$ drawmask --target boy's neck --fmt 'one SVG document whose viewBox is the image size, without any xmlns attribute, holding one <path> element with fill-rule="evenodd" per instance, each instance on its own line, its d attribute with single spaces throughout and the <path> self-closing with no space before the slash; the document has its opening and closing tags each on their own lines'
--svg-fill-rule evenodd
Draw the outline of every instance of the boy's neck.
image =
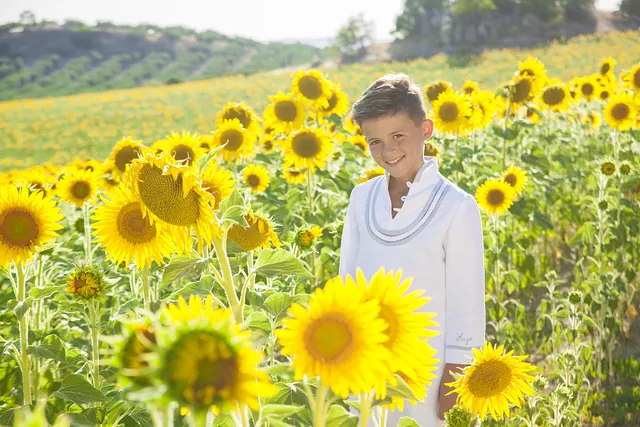
<svg viewBox="0 0 640 427">
<path fill-rule="evenodd" d="M 402 189 L 406 188 L 406 182 L 408 181 L 413 183 L 418 172 L 421 167 L 425 164 L 424 159 L 421 160 L 423 161 L 414 168 L 405 176 L 401 178 L 396 178 L 389 174 L 389 189 L 394 190 L 402 188 Z"/>
</svg>

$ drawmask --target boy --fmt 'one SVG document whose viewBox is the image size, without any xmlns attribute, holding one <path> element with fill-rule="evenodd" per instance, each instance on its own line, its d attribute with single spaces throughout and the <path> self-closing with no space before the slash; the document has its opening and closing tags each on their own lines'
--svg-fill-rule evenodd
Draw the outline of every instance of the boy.
<svg viewBox="0 0 640 427">
<path fill-rule="evenodd" d="M 437 352 L 435 357 L 440 361 L 435 372 L 436 377 L 427 389 L 427 398 L 416 406 L 406 405 L 403 412 L 389 414 L 389 426 L 395 426 L 401 416 L 410 416 L 423 427 L 445 426 L 444 413 L 455 405 L 457 394 L 444 395 L 451 390 L 445 383 L 455 381 L 448 371 L 456 372 L 472 362 L 472 347 L 481 348 L 485 338 L 484 246 L 481 218 L 476 200 L 440 174 L 436 157 L 424 156 L 424 141 L 432 137 L 433 121 L 426 118 L 421 89 L 404 74 L 383 76 L 372 84 L 353 106 L 352 120 L 361 127 L 375 162 L 385 170 L 384 175 L 374 178 L 355 187 L 351 193 L 343 230 L 340 255 L 340 277 L 356 276 L 356 269 L 361 268 L 367 280 L 382 266 L 387 270 L 402 270 L 404 277 L 413 277 L 412 289 L 423 289 L 430 300 L 421 310 L 436 313 L 439 335 L 429 339 L 429 343 Z"/>
</svg>

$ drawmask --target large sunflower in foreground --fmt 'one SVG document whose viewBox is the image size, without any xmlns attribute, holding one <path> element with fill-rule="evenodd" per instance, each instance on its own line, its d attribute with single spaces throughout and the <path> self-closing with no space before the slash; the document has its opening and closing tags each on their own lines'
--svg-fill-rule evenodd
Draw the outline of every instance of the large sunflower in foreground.
<svg viewBox="0 0 640 427">
<path fill-rule="evenodd" d="M 636 122 L 636 117 L 638 113 L 636 101 L 630 94 L 624 93 L 619 93 L 611 96 L 608 101 L 604 109 L 604 114 L 606 122 L 613 128 L 622 131 L 628 130 L 635 126 Z"/>
<path fill-rule="evenodd" d="M 571 98 L 568 87 L 559 80 L 553 79 L 548 82 L 548 83 L 543 89 L 539 97 L 539 105 L 540 105 L 552 111 L 557 112 L 566 111 L 569 107 L 569 103 Z"/>
<path fill-rule="evenodd" d="M 55 232 L 63 228 L 59 223 L 63 216 L 53 200 L 43 196 L 42 192 L 29 192 L 27 188 L 18 189 L 13 185 L 0 185 L 0 266 L 8 266 L 12 261 L 16 264 L 23 264 L 30 260 L 37 250 L 59 235 Z"/>
<path fill-rule="evenodd" d="M 335 115 L 342 116 L 348 112 L 349 108 L 349 104 L 347 95 L 341 90 L 339 85 L 332 85 L 331 88 L 331 94 L 328 99 L 328 105 L 319 109 L 318 111 L 321 117 L 328 117 L 335 114 Z"/>
<path fill-rule="evenodd" d="M 165 263 L 165 258 L 169 258 L 176 249 L 173 228 L 160 221 L 152 223 L 149 216 L 143 216 L 142 205 L 130 190 L 122 186 L 112 192 L 108 199 L 103 199 L 104 205 L 97 207 L 92 217 L 94 233 L 97 237 L 97 241 L 104 247 L 108 258 L 118 265 L 123 262 L 128 265 L 133 259 L 139 270 L 151 265 L 153 261 L 160 265 Z"/>
<path fill-rule="evenodd" d="M 165 153 L 157 154 L 149 152 L 144 157 L 133 162 L 129 172 L 129 178 L 135 195 L 141 202 L 141 207 L 144 217 L 149 216 L 152 222 L 159 220 L 173 226 L 182 227 L 193 229 L 198 239 L 199 250 L 201 250 L 204 242 L 211 244 L 214 237 L 219 235 L 220 231 L 212 206 L 215 202 L 215 198 L 202 187 L 193 169 L 185 165 L 178 165 L 173 158 Z M 182 250 L 189 246 L 189 242 L 180 241 L 179 246 Z"/>
<path fill-rule="evenodd" d="M 248 225 L 244 227 L 238 224 L 233 224 L 228 231 L 228 238 L 234 242 L 247 252 L 260 247 L 269 248 L 272 244 L 276 247 L 280 247 L 281 243 L 273 228 L 271 221 L 267 218 L 261 216 L 249 210 L 244 217 Z"/>
<path fill-rule="evenodd" d="M 527 182 L 526 171 L 523 170 L 515 166 L 510 166 L 502 175 L 502 179 L 507 183 L 514 189 L 515 195 L 519 195 L 523 190 Z"/>
<path fill-rule="evenodd" d="M 480 208 L 484 210 L 491 215 L 496 214 L 501 214 L 507 211 L 513 203 L 516 193 L 512 186 L 508 183 L 504 181 L 495 179 L 488 179 L 477 189 L 475 197 Z"/>
<path fill-rule="evenodd" d="M 264 192 L 270 183 L 270 179 L 269 174 L 267 168 L 262 165 L 252 164 L 243 169 L 243 178 L 246 183 L 253 193 L 260 193 Z"/>
<path fill-rule="evenodd" d="M 494 349 L 491 343 L 486 343 L 482 350 L 473 349 L 474 357 L 473 364 L 464 368 L 461 378 L 445 385 L 455 388 L 447 393 L 447 395 L 457 393 L 457 405 L 465 408 L 475 415 L 479 415 L 483 421 L 489 412 L 493 419 L 498 421 L 509 415 L 509 403 L 519 406 L 525 401 L 524 395 L 534 395 L 531 384 L 535 378 L 527 373 L 536 369 L 533 365 L 522 361 L 528 356 L 512 356 L 513 350 L 505 354 L 503 344 Z"/>
<path fill-rule="evenodd" d="M 320 168 L 324 167 L 333 147 L 331 141 L 326 132 L 321 129 L 311 128 L 306 128 L 290 134 L 287 139 L 283 141 L 283 148 L 284 162 L 297 168 L 309 167 L 314 171 L 316 167 Z"/>
<path fill-rule="evenodd" d="M 267 125 L 272 128 L 275 133 L 287 134 L 303 127 L 306 116 L 306 112 L 303 104 L 299 101 L 291 94 L 284 94 L 280 91 L 277 95 L 268 97 L 271 102 L 266 108 L 264 112 L 264 119 Z"/>
<path fill-rule="evenodd" d="M 199 158 L 206 154 L 206 150 L 202 146 L 202 140 L 200 135 L 191 133 L 184 130 L 182 133 L 172 132 L 163 139 L 158 141 L 152 146 L 152 150 L 156 153 L 161 152 L 165 152 L 174 158 L 177 162 L 189 165 L 194 165 Z"/>
<path fill-rule="evenodd" d="M 100 177 L 99 172 L 91 170 L 74 169 L 65 173 L 56 186 L 56 195 L 62 200 L 81 208 L 85 203 L 93 203 L 100 187 L 99 180 Z"/>
<path fill-rule="evenodd" d="M 302 102 L 317 110 L 321 110 L 329 107 L 329 100 L 332 94 L 330 83 L 325 79 L 321 73 L 316 70 L 300 70 L 293 76 L 292 91 L 298 98 Z"/>
<path fill-rule="evenodd" d="M 245 104 L 241 102 L 234 103 L 229 103 L 224 106 L 221 112 L 217 115 L 216 124 L 219 127 L 223 125 L 226 120 L 230 120 L 237 119 L 244 129 L 245 129 L 256 137 L 260 134 L 260 128 L 259 119 L 253 110 Z"/>
<path fill-rule="evenodd" d="M 356 283 L 349 275 L 344 283 L 339 276 L 328 281 L 323 289 L 317 288 L 310 298 L 306 308 L 295 302 L 288 310 L 290 317 L 282 321 L 284 328 L 274 332 L 283 348 L 282 354 L 291 356 L 295 372 L 295 379 L 300 380 L 306 375 L 310 377 L 319 376 L 323 384 L 330 387 L 338 395 L 346 399 L 350 393 L 369 392 L 375 386 L 383 383 L 389 374 L 388 361 L 392 355 L 384 345 L 388 338 L 384 331 L 389 327 L 384 320 L 379 317 L 380 307 L 376 300 L 365 300 L 366 283 Z M 359 275 L 358 282 L 365 280 Z"/>
<path fill-rule="evenodd" d="M 436 101 L 432 104 L 434 112 L 433 118 L 436 129 L 447 134 L 454 134 L 458 133 L 462 134 L 466 131 L 467 123 L 467 118 L 472 115 L 471 104 L 467 97 L 452 91 L 448 91 L 441 94 Z"/>
<path fill-rule="evenodd" d="M 120 140 L 115 146 L 111 152 L 110 156 L 105 163 L 108 167 L 114 179 L 119 180 L 126 171 L 127 168 L 133 160 L 139 158 L 142 154 L 145 148 L 139 140 L 135 140 L 130 136 Z"/>
<path fill-rule="evenodd" d="M 210 161 L 202 172 L 201 179 L 201 186 L 215 198 L 214 209 L 219 211 L 220 203 L 230 196 L 233 192 L 235 181 L 231 172 L 220 166 L 215 161 Z"/>
<path fill-rule="evenodd" d="M 224 146 L 219 153 L 225 161 L 230 162 L 237 161 L 254 153 L 255 143 L 255 135 L 246 130 L 242 125 L 238 119 L 231 119 L 223 122 L 213 134 L 213 142 L 215 147 Z"/>
</svg>

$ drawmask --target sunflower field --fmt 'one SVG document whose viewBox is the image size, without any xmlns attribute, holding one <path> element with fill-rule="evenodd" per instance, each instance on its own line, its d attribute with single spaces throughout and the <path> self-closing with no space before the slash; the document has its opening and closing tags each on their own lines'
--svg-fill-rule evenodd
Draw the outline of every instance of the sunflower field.
<svg viewBox="0 0 640 427">
<path fill-rule="evenodd" d="M 437 158 L 441 173 L 476 198 L 484 213 L 487 321 L 486 343 L 450 385 L 458 404 L 445 415 L 449 426 L 640 426 L 640 275 L 640 160 L 640 33 L 630 32 L 580 38 L 523 53 L 510 51 L 485 54 L 480 63 L 446 76 L 446 58 L 334 70 L 304 70 L 288 75 L 225 78 L 166 87 L 1 103 L 0 255 L 0 426 L 240 426 L 387 427 L 387 413 L 424 399 L 438 355 L 429 345 L 435 314 L 419 312 L 429 296 L 410 292 L 411 279 L 383 268 L 368 281 L 361 274 L 343 279 L 337 276 L 342 223 L 353 186 L 384 173 L 369 156 L 367 141 L 348 115 L 352 101 L 373 79 L 387 72 L 406 72 L 423 86 L 425 102 L 438 132 L 424 146 L 425 155 Z M 601 56 L 586 65 L 580 45 Z M 399 427 L 419 425 L 403 417 Z"/>
</svg>

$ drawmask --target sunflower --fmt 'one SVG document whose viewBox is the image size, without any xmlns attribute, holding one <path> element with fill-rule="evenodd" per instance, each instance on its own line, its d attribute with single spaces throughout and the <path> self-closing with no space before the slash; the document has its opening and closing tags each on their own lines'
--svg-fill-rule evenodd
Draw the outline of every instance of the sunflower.
<svg viewBox="0 0 640 427">
<path fill-rule="evenodd" d="M 605 120 L 613 128 L 623 131 L 631 129 L 636 123 L 636 116 L 638 112 L 636 108 L 636 102 L 630 94 L 624 93 L 619 93 L 611 96 L 604 109 Z"/>
<path fill-rule="evenodd" d="M 364 135 L 359 125 L 354 122 L 351 117 L 347 116 L 346 116 L 343 121 L 343 125 L 345 130 L 349 133 L 353 135 Z"/>
<path fill-rule="evenodd" d="M 533 57 L 529 57 L 523 62 L 518 62 L 518 76 L 526 76 L 531 78 L 532 90 L 535 93 L 539 93 L 542 88 L 546 83 L 547 77 L 547 73 L 544 64 L 538 59 Z"/>
<path fill-rule="evenodd" d="M 212 296 L 208 295 L 203 303 L 199 295 L 190 295 L 188 305 L 183 296 L 179 296 L 177 304 L 171 303 L 164 309 L 171 322 L 188 322 L 201 319 L 203 316 L 213 322 L 217 322 L 226 315 L 224 310 L 214 310 Z"/>
<path fill-rule="evenodd" d="M 331 94 L 328 98 L 328 103 L 327 107 L 321 107 L 318 111 L 321 117 L 328 117 L 334 115 L 342 116 L 348 112 L 349 108 L 349 103 L 347 95 L 341 90 L 339 85 L 334 85 L 330 87 Z"/>
<path fill-rule="evenodd" d="M 78 207 L 82 207 L 86 203 L 92 204 L 99 190 L 99 174 L 91 170 L 86 170 L 76 169 L 68 172 L 62 178 L 56 185 L 56 193 L 61 199 Z"/>
<path fill-rule="evenodd" d="M 521 74 L 514 77 L 513 81 L 508 84 L 507 85 L 509 100 L 512 109 L 517 110 L 520 106 L 525 105 L 534 99 L 534 98 L 539 92 L 537 89 L 534 78 L 526 74 Z"/>
<path fill-rule="evenodd" d="M 452 91 L 448 91 L 441 94 L 437 100 L 433 102 L 434 117 L 435 127 L 442 132 L 448 134 L 463 134 L 467 127 L 468 122 L 466 118 L 471 116 L 471 105 L 469 100 L 464 96 Z"/>
<path fill-rule="evenodd" d="M 333 145 L 326 132 L 321 129 L 309 128 L 305 128 L 291 134 L 283 143 L 284 158 L 286 163 L 297 168 L 311 168 L 312 173 L 316 168 L 321 168 L 325 166 L 327 159 L 331 153 Z"/>
<path fill-rule="evenodd" d="M 611 161 L 607 161 L 603 163 L 602 164 L 600 168 L 600 169 L 603 174 L 607 176 L 611 176 L 615 173 L 616 169 L 616 165 L 612 162 Z"/>
<path fill-rule="evenodd" d="M 103 293 L 105 284 L 101 274 L 92 268 L 87 266 L 76 270 L 74 273 L 69 276 L 67 282 L 68 286 L 65 292 L 73 294 L 79 299 L 84 300 L 88 300 L 100 297 Z"/>
<path fill-rule="evenodd" d="M 264 114 L 265 121 L 269 126 L 273 128 L 276 133 L 287 134 L 303 127 L 306 115 L 306 112 L 302 103 L 297 100 L 292 94 L 284 94 L 280 91 L 278 95 L 268 97 L 271 102 L 266 108 Z"/>
<path fill-rule="evenodd" d="M 507 211 L 513 203 L 516 193 L 512 186 L 508 183 L 504 181 L 495 179 L 488 179 L 477 189 L 475 197 L 479 206 L 490 214 L 501 214 Z"/>
<path fill-rule="evenodd" d="M 490 125 L 497 108 L 494 93 L 487 91 L 481 91 L 477 90 L 472 92 L 469 98 L 472 108 L 471 117 L 475 122 L 475 129 L 484 129 Z"/>
<path fill-rule="evenodd" d="M 452 86 L 450 82 L 441 80 L 427 85 L 424 90 L 426 96 L 430 103 L 434 103 L 439 98 L 441 94 L 448 92 L 452 92 Z"/>
<path fill-rule="evenodd" d="M 215 198 L 201 186 L 193 169 L 185 165 L 177 165 L 172 157 L 166 153 L 156 154 L 149 152 L 140 159 L 134 160 L 129 171 L 129 179 L 135 196 L 140 200 L 143 217 L 149 216 L 152 224 L 159 220 L 173 226 L 184 227 L 194 230 L 197 237 L 200 251 L 204 242 L 211 243 L 214 237 L 219 235 L 220 231 L 216 217 L 210 204 L 215 204 Z M 179 244 L 179 248 L 186 249 L 188 242 L 181 240 Z"/>
<path fill-rule="evenodd" d="M 599 128 L 601 125 L 602 119 L 600 115 L 596 112 L 591 112 L 587 114 L 586 114 L 583 119 L 583 124 L 587 126 L 592 130 Z"/>
<path fill-rule="evenodd" d="M 595 76 L 586 76 L 577 80 L 577 89 L 578 99 L 585 99 L 588 103 L 595 99 L 599 98 L 600 91 L 601 86 L 596 80 Z"/>
<path fill-rule="evenodd" d="M 120 186 L 110 194 L 110 200 L 103 198 L 104 205 L 97 207 L 92 218 L 95 222 L 93 226 L 97 241 L 104 247 L 108 258 L 116 264 L 124 263 L 128 266 L 133 259 L 137 268 L 141 270 L 155 262 L 159 265 L 164 264 L 165 258 L 169 258 L 175 250 L 174 236 L 175 228 L 171 227 L 160 221 L 152 223 L 149 216 L 144 216 L 141 203 L 128 188 Z"/>
<path fill-rule="evenodd" d="M 22 171 L 12 180 L 17 184 L 22 184 L 28 187 L 31 191 L 38 192 L 42 192 L 45 197 L 52 195 L 52 189 L 54 178 L 47 170 L 41 167 L 35 167 Z"/>
<path fill-rule="evenodd" d="M 383 168 L 379 167 L 371 170 L 365 170 L 364 172 L 365 176 L 361 178 L 360 177 L 359 183 L 362 183 L 374 178 L 378 176 L 384 175 L 385 170 Z M 425 143 L 425 152 L 427 148 Z"/>
<path fill-rule="evenodd" d="M 640 93 L 640 62 L 634 66 L 629 72 L 623 75 L 623 80 L 629 88 L 634 90 L 636 93 Z"/>
<path fill-rule="evenodd" d="M 528 106 L 526 108 L 526 117 L 530 122 L 532 124 L 538 123 L 540 119 L 540 117 L 536 109 Z"/>
<path fill-rule="evenodd" d="M 182 133 L 172 132 L 163 139 L 156 142 L 151 148 L 155 153 L 165 152 L 172 156 L 179 163 L 185 163 L 191 166 L 201 157 L 205 155 L 205 151 L 201 146 L 201 136 L 184 131 Z"/>
<path fill-rule="evenodd" d="M 527 182 L 526 171 L 523 170 L 515 166 L 510 166 L 502 175 L 503 181 L 507 183 L 512 187 L 514 191 L 516 196 L 520 194 L 523 190 Z"/>
<path fill-rule="evenodd" d="M 130 382 L 136 386 L 151 386 L 151 378 L 147 376 L 145 371 L 149 368 L 149 363 L 147 359 L 147 355 L 151 354 L 156 343 L 156 336 L 154 332 L 154 327 L 147 322 L 143 323 L 132 323 L 134 324 L 123 323 L 124 327 L 126 331 L 124 335 L 126 338 L 121 346 L 118 350 L 115 360 L 120 378 L 126 383 Z"/>
<path fill-rule="evenodd" d="M 293 76 L 292 91 L 298 99 L 315 109 L 320 111 L 329 107 L 329 100 L 332 95 L 331 87 L 328 81 L 323 77 L 321 73 L 316 70 L 300 70 Z"/>
<path fill-rule="evenodd" d="M 12 261 L 17 265 L 26 263 L 39 248 L 53 240 L 58 235 L 55 231 L 63 228 L 59 223 L 63 216 L 53 200 L 44 196 L 42 192 L 30 192 L 25 188 L 19 189 L 12 184 L 0 186 L 0 266 L 8 266 Z"/>
<path fill-rule="evenodd" d="M 76 157 L 74 157 L 72 164 L 67 166 L 72 169 L 78 169 L 93 172 L 97 172 L 101 167 L 101 163 L 96 160 L 92 158 L 87 158 L 83 159 Z"/>
<path fill-rule="evenodd" d="M 465 80 L 465 81 L 462 86 L 461 91 L 463 93 L 467 95 L 471 95 L 479 91 L 479 86 L 477 82 L 469 80 Z"/>
<path fill-rule="evenodd" d="M 263 136 L 260 142 L 260 147 L 262 151 L 262 152 L 267 153 L 274 151 L 277 144 L 273 135 L 271 134 L 265 134 L 267 135 Z"/>
<path fill-rule="evenodd" d="M 300 247 L 305 248 L 309 248 L 312 246 L 316 239 L 320 238 L 323 234 L 322 228 L 317 226 L 313 226 L 306 228 L 301 228 L 296 234 L 295 241 Z"/>
<path fill-rule="evenodd" d="M 213 134 L 214 137 L 213 142 L 216 147 L 226 144 L 220 153 L 225 161 L 229 162 L 233 162 L 248 156 L 254 153 L 255 137 L 243 127 L 238 119 L 224 121 Z"/>
<path fill-rule="evenodd" d="M 104 164 L 100 174 L 100 178 L 99 182 L 101 188 L 107 192 L 109 192 L 115 189 L 120 185 L 120 181 L 114 177 L 114 167 L 108 164 Z"/>
<path fill-rule="evenodd" d="M 234 186 L 236 182 L 233 178 L 232 173 L 211 160 L 202 172 L 201 181 L 202 188 L 212 195 L 215 199 L 214 205 L 213 207 L 215 211 L 219 210 L 221 202 L 230 196 L 233 192 Z"/>
<path fill-rule="evenodd" d="M 260 247 L 269 248 L 272 244 L 276 247 L 282 246 L 277 235 L 274 231 L 270 220 L 266 218 L 249 211 L 243 216 L 248 224 L 245 228 L 238 224 L 233 224 L 228 231 L 228 238 L 240 246 L 244 250 L 248 252 Z"/>
<path fill-rule="evenodd" d="M 220 127 L 224 125 L 225 121 L 236 119 L 239 121 L 243 128 L 256 137 L 260 134 L 260 130 L 259 119 L 253 110 L 245 104 L 241 102 L 229 103 L 224 106 L 222 110 L 217 116 L 216 123 L 217 127 Z"/>
<path fill-rule="evenodd" d="M 608 57 L 604 59 L 603 59 L 600 65 L 599 69 L 599 73 L 603 76 L 614 73 L 614 68 L 617 63 L 617 61 L 612 57 Z"/>
<path fill-rule="evenodd" d="M 631 166 L 627 163 L 623 163 L 620 167 L 620 173 L 623 175 L 628 175 L 631 171 Z"/>
<path fill-rule="evenodd" d="M 494 420 L 501 420 L 508 415 L 510 402 L 519 407 L 524 401 L 524 395 L 534 395 L 531 384 L 535 378 L 527 373 L 532 371 L 536 368 L 529 363 L 521 361 L 528 356 L 512 356 L 513 350 L 504 355 L 504 345 L 494 349 L 492 343 L 486 343 L 482 351 L 473 348 L 474 358 L 473 364 L 464 368 L 461 378 L 445 385 L 454 388 L 446 394 L 458 393 L 457 405 L 465 408 L 484 420 L 488 412 Z"/>
<path fill-rule="evenodd" d="M 418 381 L 419 376 L 418 371 L 430 365 L 430 370 L 435 370 L 438 360 L 434 358 L 424 359 L 425 352 L 417 352 L 415 348 L 420 348 L 427 338 L 436 336 L 440 333 L 428 328 L 439 325 L 432 320 L 436 313 L 417 312 L 432 298 L 422 297 L 424 290 L 408 292 L 413 278 L 406 278 L 402 281 L 402 271 L 386 271 L 381 267 L 371 278 L 367 285 L 361 270 L 357 270 L 357 284 L 366 286 L 365 301 L 374 300 L 380 305 L 379 318 L 383 319 L 388 326 L 385 332 L 389 339 L 382 344 L 390 351 L 391 355 L 388 361 L 391 372 L 401 372 L 410 379 Z M 376 397 L 384 399 L 386 395 L 386 386 L 382 385 L 376 389 Z"/>
<path fill-rule="evenodd" d="M 268 171 L 266 167 L 262 165 L 252 164 L 243 169 L 243 178 L 245 182 L 251 189 L 252 193 L 263 193 L 270 184 L 270 179 Z"/>
<path fill-rule="evenodd" d="M 347 398 L 350 393 L 369 392 L 373 387 L 384 382 L 389 375 L 388 361 L 392 355 L 384 345 L 388 338 L 385 332 L 389 325 L 379 316 L 380 306 L 375 299 L 369 300 L 365 299 L 366 285 L 360 282 L 365 278 L 360 274 L 357 279 L 358 283 L 349 275 L 344 282 L 339 276 L 328 281 L 322 289 L 318 287 L 309 299 L 308 309 L 295 302 L 287 311 L 291 317 L 282 321 L 284 329 L 279 329 L 274 332 L 283 348 L 281 354 L 291 356 L 295 373 L 295 379 L 300 380 L 306 375 L 310 377 L 319 376 L 323 384 L 331 388 L 336 395 Z"/>
<path fill-rule="evenodd" d="M 369 150 L 368 148 L 368 144 L 364 136 L 362 135 L 354 135 L 349 138 L 349 142 L 354 146 L 360 149 L 364 154 L 368 154 Z"/>
<path fill-rule="evenodd" d="M 544 107 L 552 111 L 557 112 L 565 111 L 569 109 L 570 94 L 568 88 L 560 80 L 552 79 L 548 83 L 543 89 L 539 98 L 539 104 Z"/>
<path fill-rule="evenodd" d="M 127 168 L 133 160 L 139 158 L 145 149 L 140 140 L 135 140 L 130 136 L 124 138 L 117 142 L 105 164 L 111 169 L 111 174 L 115 180 L 120 180 Z"/>
<path fill-rule="evenodd" d="M 301 170 L 292 166 L 283 163 L 283 173 L 284 177 L 289 183 L 294 184 L 302 184 L 306 182 L 307 175 L 304 170 Z"/>
</svg>

